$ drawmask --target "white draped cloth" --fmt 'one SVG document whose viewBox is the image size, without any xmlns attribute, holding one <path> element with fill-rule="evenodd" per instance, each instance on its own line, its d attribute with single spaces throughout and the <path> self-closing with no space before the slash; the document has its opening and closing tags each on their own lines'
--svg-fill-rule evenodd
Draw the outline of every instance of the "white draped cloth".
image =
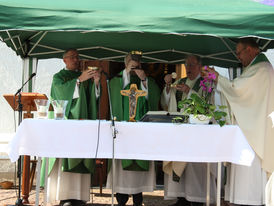
<svg viewBox="0 0 274 206">
<path fill-rule="evenodd" d="M 261 205 L 265 204 L 265 188 L 267 180 L 266 173 L 261 167 L 260 159 L 256 155 L 251 166 L 250 167 L 239 165 L 233 164 L 229 164 L 227 168 L 227 181 L 225 187 L 225 200 L 235 204 L 250 205 Z"/>
<path fill-rule="evenodd" d="M 168 162 L 164 161 L 163 164 L 163 170 L 165 173 L 164 179 L 165 191 L 165 198 L 168 199 L 179 197 L 185 197 L 188 201 L 197 202 L 206 202 L 206 184 L 207 176 L 206 178 L 207 171 L 206 173 L 207 163 L 191 163 L 171 161 Z M 166 92 L 166 87 L 165 87 L 162 94 L 161 99 L 161 103 L 162 107 L 166 109 L 170 112 L 177 112 L 176 88 L 171 88 L 169 93 Z M 216 199 L 216 171 L 210 175 L 211 197 L 210 201 L 213 203 Z M 193 93 L 197 93 L 192 89 L 196 82 L 200 77 L 200 74 L 193 80 L 187 79 L 185 84 L 190 87 L 190 92 L 187 94 L 183 93 L 182 100 L 189 97 Z M 173 172 L 180 177 L 180 181 L 178 182 L 173 181 Z M 212 167 L 216 167 L 216 164 L 212 164 Z M 199 92 L 202 90 L 200 88 Z"/>
<path fill-rule="evenodd" d="M 181 177 L 179 182 L 173 181 L 172 175 L 165 174 L 164 178 L 164 182 L 165 188 L 164 186 L 165 199 L 173 199 L 179 197 L 183 197 L 192 202 L 201 202 L 205 203 L 206 201 L 207 175 L 206 177 L 207 171 L 207 164 L 203 163 L 188 163 Z M 215 163 L 210 166 L 210 203 L 216 203 L 216 171 L 217 173 L 216 167 L 217 165 Z"/>
<path fill-rule="evenodd" d="M 150 160 L 149 167 L 149 171 L 134 171 L 124 170 L 122 167 L 121 160 L 115 160 L 114 175 L 113 179 L 114 183 L 114 192 L 118 193 L 129 194 L 136 194 L 142 192 L 152 192 L 154 189 L 156 184 L 156 180 L 154 162 Z M 112 168 L 108 174 L 106 187 L 108 188 L 112 188 Z"/>
<path fill-rule="evenodd" d="M 274 155 L 274 132 L 269 114 L 274 110 L 274 71 L 271 64 L 267 61 L 263 54 L 259 54 L 251 63 L 251 64 L 244 69 L 243 74 L 234 80 L 230 81 L 222 76 L 219 76 L 217 88 L 221 93 L 223 104 L 227 103 L 229 110 L 229 116 L 231 123 L 238 124 L 243 131 L 249 143 L 256 153 L 256 156 L 251 166 L 252 167 L 247 167 L 233 164 L 228 167 L 228 182 L 227 180 L 225 199 L 236 204 L 257 205 L 261 205 L 265 203 L 265 196 L 264 192 L 267 179 L 265 170 L 271 172 L 274 170 L 274 163 L 273 159 Z"/>
<path fill-rule="evenodd" d="M 265 194 L 266 192 L 266 206 L 274 206 L 274 172 L 273 172 L 269 179 L 267 184 L 266 187 Z"/>
<path fill-rule="evenodd" d="M 84 174 L 67 172 L 63 172 L 62 169 L 62 163 L 61 159 L 56 159 L 56 161 L 50 174 L 49 175 L 48 179 L 47 196 L 47 202 L 51 202 L 70 199 L 75 199 L 85 201 L 89 201 L 90 199 L 90 191 L 91 175 L 89 174 Z"/>
<path fill-rule="evenodd" d="M 181 124 L 136 122 L 116 122 L 115 125 L 118 132 L 115 141 L 115 159 L 130 159 L 168 161 L 201 162 L 232 162 L 238 164 L 250 166 L 254 157 L 254 153 L 238 126 L 234 125 L 226 125 L 222 127 L 218 125 L 201 125 Z M 16 134 L 9 144 L 9 157 L 14 163 L 19 157 L 19 155 L 26 155 L 44 157 L 69 158 L 100 158 L 112 159 L 113 139 L 111 125 L 111 121 L 77 120 L 53 120 L 31 119 L 25 119 L 18 128 Z M 98 140 L 97 131 L 100 124 L 100 137 Z M 154 146 L 157 141 L 157 147 Z M 173 148 L 168 150 L 165 148 Z"/>
</svg>

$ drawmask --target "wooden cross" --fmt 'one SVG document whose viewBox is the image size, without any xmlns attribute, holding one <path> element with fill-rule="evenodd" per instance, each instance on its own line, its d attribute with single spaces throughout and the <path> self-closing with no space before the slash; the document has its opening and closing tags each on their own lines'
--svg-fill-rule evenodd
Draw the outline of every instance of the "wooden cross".
<svg viewBox="0 0 274 206">
<path fill-rule="evenodd" d="M 140 96 L 146 96 L 147 94 L 147 92 L 142 90 L 138 90 L 137 85 L 135 84 L 131 84 L 129 90 L 122 90 L 120 91 L 121 95 L 130 97 L 129 98 L 129 121 L 131 122 L 135 122 L 136 111 L 137 107 L 137 101 Z"/>
</svg>

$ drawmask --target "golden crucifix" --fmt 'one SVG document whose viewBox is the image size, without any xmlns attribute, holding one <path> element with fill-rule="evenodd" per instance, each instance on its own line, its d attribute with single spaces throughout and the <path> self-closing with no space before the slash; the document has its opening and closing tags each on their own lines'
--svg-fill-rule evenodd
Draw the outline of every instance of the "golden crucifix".
<svg viewBox="0 0 274 206">
<path fill-rule="evenodd" d="M 147 94 L 147 92 L 142 90 L 138 90 L 137 85 L 135 84 L 131 84 L 129 90 L 121 90 L 121 95 L 130 97 L 129 98 L 129 121 L 131 122 L 135 122 L 136 111 L 137 107 L 137 101 L 140 96 L 146 96 Z"/>
</svg>

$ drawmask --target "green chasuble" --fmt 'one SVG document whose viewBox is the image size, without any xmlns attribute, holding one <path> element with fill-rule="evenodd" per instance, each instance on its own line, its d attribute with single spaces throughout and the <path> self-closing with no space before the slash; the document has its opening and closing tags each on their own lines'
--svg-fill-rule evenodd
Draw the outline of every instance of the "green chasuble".
<svg viewBox="0 0 274 206">
<path fill-rule="evenodd" d="M 97 104 L 95 92 L 95 84 L 90 80 L 85 81 L 79 84 L 79 97 L 74 99 L 73 98 L 74 91 L 76 84 L 77 79 L 81 74 L 81 72 L 73 71 L 64 69 L 54 75 L 51 88 L 51 99 L 56 100 L 68 100 L 65 117 L 68 119 L 96 119 L 97 115 Z M 95 165 L 94 160 L 90 159 L 83 159 L 75 158 L 71 159 L 65 158 L 62 161 L 62 170 L 66 172 L 85 173 L 92 173 Z M 49 173 L 50 173 L 54 165 L 56 158 L 49 158 Z M 45 168 L 45 162 L 43 161 L 41 172 L 41 183 L 43 183 L 44 172 Z"/>
<path fill-rule="evenodd" d="M 197 79 L 192 89 L 196 92 L 198 93 L 199 89 L 201 88 L 200 83 L 201 79 L 202 80 L 204 79 L 201 77 Z M 182 100 L 182 98 L 183 92 L 177 90 L 176 93 L 176 100 L 177 102 Z M 179 84 L 183 84 L 183 83 L 185 84 L 187 80 L 187 77 L 181 79 L 176 83 Z"/>
<path fill-rule="evenodd" d="M 123 70 L 118 76 L 111 79 L 110 84 L 110 93 L 112 105 L 113 116 L 117 118 L 118 121 L 129 121 L 129 97 L 121 95 L 120 90 L 127 90 L 131 87 L 129 83 L 124 89 L 123 86 L 123 77 L 122 79 Z M 157 111 L 160 97 L 160 90 L 155 82 L 152 78 L 148 77 L 147 79 L 148 87 L 148 99 L 145 97 L 139 97 L 137 103 L 136 115 L 135 120 L 138 120 L 145 114 L 149 111 Z M 149 161 L 139 160 L 122 160 L 122 165 L 123 169 L 129 170 L 142 171 L 149 171 Z M 135 78 L 135 82 L 132 82 L 132 78 L 130 83 L 136 83 L 139 90 L 141 90 L 141 82 L 139 78 Z"/>
</svg>

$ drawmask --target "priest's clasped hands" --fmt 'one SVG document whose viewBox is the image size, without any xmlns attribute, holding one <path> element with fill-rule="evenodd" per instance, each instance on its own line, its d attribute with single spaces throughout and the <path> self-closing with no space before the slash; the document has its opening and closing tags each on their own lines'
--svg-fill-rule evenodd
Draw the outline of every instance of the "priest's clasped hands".
<svg viewBox="0 0 274 206">
<path fill-rule="evenodd" d="M 140 62 L 134 61 L 135 60 L 130 60 L 127 65 L 126 70 L 126 72 L 130 74 L 135 73 L 139 78 L 142 82 L 145 87 L 146 87 L 146 75 L 143 69 L 141 69 L 141 65 Z"/>
</svg>

